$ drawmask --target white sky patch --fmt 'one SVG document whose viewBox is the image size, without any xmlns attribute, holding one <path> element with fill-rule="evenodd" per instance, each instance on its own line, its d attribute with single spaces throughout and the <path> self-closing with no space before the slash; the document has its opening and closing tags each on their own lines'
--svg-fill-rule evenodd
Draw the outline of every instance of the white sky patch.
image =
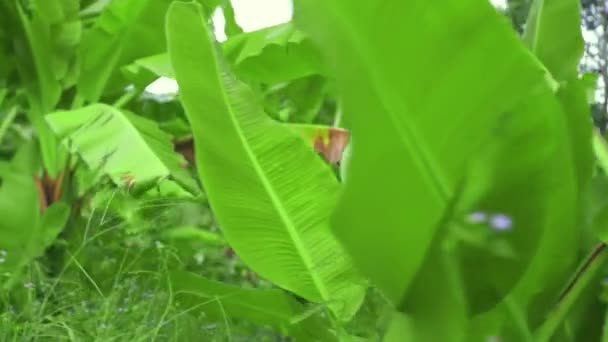
<svg viewBox="0 0 608 342">
<path fill-rule="evenodd" d="M 490 1 L 495 7 L 499 9 L 503 9 L 503 10 L 507 8 L 507 0 L 490 0 Z"/>
<path fill-rule="evenodd" d="M 291 0 L 231 0 L 235 13 L 237 23 L 242 27 L 245 32 L 253 31 L 267 27 L 276 25 L 290 21 L 293 13 L 293 5 Z"/>
<path fill-rule="evenodd" d="M 214 12 L 212 16 L 212 18 L 214 29 L 214 34 L 217 41 L 222 42 L 226 40 L 227 38 L 225 34 L 225 20 L 224 15 L 222 10 L 219 6 Z"/>
<path fill-rule="evenodd" d="M 170 78 L 164 77 L 160 77 L 150 84 L 145 88 L 145 92 L 157 95 L 174 94 L 178 93 L 178 85 L 176 80 Z"/>
</svg>

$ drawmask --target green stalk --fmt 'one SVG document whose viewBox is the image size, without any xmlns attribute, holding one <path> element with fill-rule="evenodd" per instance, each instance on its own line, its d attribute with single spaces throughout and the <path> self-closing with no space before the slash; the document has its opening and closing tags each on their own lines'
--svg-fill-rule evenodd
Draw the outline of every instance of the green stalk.
<svg viewBox="0 0 608 342">
<path fill-rule="evenodd" d="M 544 342 L 549 341 L 557 329 L 563 321 L 579 296 L 594 278 L 600 268 L 605 262 L 607 257 L 606 248 L 606 244 L 602 243 L 595 247 L 595 248 L 583 263 L 576 273 L 573 279 L 561 296 L 559 301 L 554 309 L 549 315 L 547 319 L 539 329 L 535 333 L 535 341 Z"/>
<path fill-rule="evenodd" d="M 518 306 L 514 299 L 510 296 L 507 296 L 504 301 L 505 307 L 511 318 L 521 337 L 523 342 L 533 342 L 534 339 L 530 330 L 528 327 L 526 319 L 525 314 L 520 306 Z"/>
<path fill-rule="evenodd" d="M 602 336 L 602 342 L 608 342 L 608 323 L 607 325 L 608 319 L 608 310 L 606 310 L 606 312 L 604 316 L 604 320 Z"/>
<path fill-rule="evenodd" d="M 133 99 L 139 95 L 140 95 L 142 91 L 138 89 L 136 90 L 129 91 L 125 93 L 115 102 L 112 105 L 117 108 L 121 108 L 128 103 Z"/>
<path fill-rule="evenodd" d="M 15 106 L 10 108 L 6 117 L 2 122 L 0 126 L 0 143 L 1 143 L 9 128 L 13 122 L 17 115 L 17 107 Z"/>
<path fill-rule="evenodd" d="M 342 117 L 343 116 L 342 105 L 341 107 L 339 103 L 338 105 L 334 120 L 333 127 L 340 128 L 343 126 L 343 122 Z"/>
<path fill-rule="evenodd" d="M 597 161 L 598 165 L 604 170 L 604 172 L 608 174 L 608 143 L 604 139 L 604 138 L 599 131 L 600 130 L 594 129 L 592 144 L 593 148 Z"/>
<path fill-rule="evenodd" d="M 85 99 L 77 93 L 76 93 L 71 104 L 71 109 L 77 109 L 83 106 Z"/>
</svg>

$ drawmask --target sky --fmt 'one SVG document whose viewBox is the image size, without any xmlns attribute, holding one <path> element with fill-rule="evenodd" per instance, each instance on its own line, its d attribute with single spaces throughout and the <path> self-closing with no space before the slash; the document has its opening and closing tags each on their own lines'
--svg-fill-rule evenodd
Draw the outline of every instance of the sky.
<svg viewBox="0 0 608 342">
<path fill-rule="evenodd" d="M 508 0 L 490 0 L 490 1 L 494 6 L 498 8 L 505 9 L 507 7 L 506 2 Z"/>
<path fill-rule="evenodd" d="M 286 22 L 291 20 L 293 9 L 291 0 L 231 0 L 233 6 L 235 10 L 236 19 L 240 26 L 247 32 Z"/>
</svg>

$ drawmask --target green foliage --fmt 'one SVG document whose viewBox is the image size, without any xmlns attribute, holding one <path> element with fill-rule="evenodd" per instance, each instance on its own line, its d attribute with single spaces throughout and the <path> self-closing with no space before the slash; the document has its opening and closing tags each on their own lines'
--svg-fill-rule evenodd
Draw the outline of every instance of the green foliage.
<svg viewBox="0 0 608 342">
<path fill-rule="evenodd" d="M 134 1 L 118 1 L 114 0 L 103 11 L 96 21 L 94 26 L 83 35 L 83 40 L 79 50 L 81 61 L 81 71 L 78 83 L 78 89 L 81 96 L 91 102 L 97 102 L 105 92 L 119 91 L 128 84 L 121 80 L 121 75 L 119 68 L 130 63 L 138 58 L 155 54 L 165 50 L 165 43 L 162 23 L 167 7 L 171 1 L 167 0 L 157 1 L 138 0 Z"/>
<path fill-rule="evenodd" d="M 515 171 L 526 163 L 526 173 L 530 173 L 530 161 L 541 156 L 532 151 L 520 161 L 509 153 L 514 139 L 521 139 L 522 129 L 530 139 L 536 138 L 531 127 L 542 119 L 526 118 L 526 114 L 509 113 L 535 88 L 544 85 L 542 71 L 519 44 L 509 29 L 489 5 L 477 4 L 471 1 L 455 7 L 439 7 L 433 11 L 421 4 L 409 4 L 407 10 L 384 5 L 380 15 L 387 18 L 408 12 L 406 20 L 383 20 L 384 29 L 377 29 L 376 14 L 371 8 L 363 12 L 351 3 L 328 4 L 321 12 L 326 14 L 319 23 L 318 9 L 301 3 L 302 22 L 313 37 L 317 37 L 332 60 L 344 98 L 344 110 L 351 114 L 349 121 L 355 134 L 351 166 L 345 194 L 336 214 L 336 233 L 355 257 L 361 269 L 398 304 L 420 266 L 437 229 L 438 220 L 451 198 L 457 194 L 459 184 L 468 172 L 476 172 L 471 178 L 477 193 L 468 196 L 455 214 L 462 217 L 473 211 L 502 212 L 511 216 L 520 228 L 513 230 L 523 245 L 514 247 L 520 264 L 505 268 L 500 278 L 492 282 L 492 287 L 499 286 L 500 295 L 505 294 L 521 274 L 523 264 L 532 254 L 542 228 L 537 225 L 550 213 L 536 212 L 533 221 L 523 210 L 531 204 L 520 202 L 520 209 L 503 207 L 525 198 L 522 192 L 538 179 L 526 181 L 522 177 L 498 172 L 507 168 Z M 398 36 L 418 51 L 414 55 L 399 45 L 391 44 Z M 341 23 L 355 27 L 358 31 L 350 31 L 345 28 L 330 30 L 322 25 Z M 469 165 L 470 155 L 487 154 L 476 166 Z M 501 194 L 489 187 L 498 179 L 506 187 Z M 519 146 L 538 146 L 540 154 L 555 153 L 528 141 Z M 469 30 L 482 17 L 484 29 Z M 540 209 L 546 206 L 537 198 L 529 200 Z M 394 265 L 391 269 L 379 268 L 375 265 L 387 263 Z M 452 63 L 441 63 L 437 60 L 449 55 Z M 368 198 L 384 198 L 375 205 L 369 203 Z M 342 64 L 342 60 L 360 58 L 359 62 Z M 434 125 L 435 117 L 443 117 L 442 125 Z M 396 235 L 394 225 L 398 222 L 404 223 Z M 436 26 L 436 19 L 444 22 L 442 30 Z M 467 48 L 455 50 L 456 41 Z M 379 252 L 373 255 L 364 252 L 371 249 Z M 412 81 L 403 85 L 404 78 Z M 375 225 L 375 230 L 364 229 Z M 488 79 L 486 73 L 496 76 Z M 353 83 L 353 74 L 359 79 Z"/>
<path fill-rule="evenodd" d="M 190 273 L 177 272 L 170 275 L 173 288 L 180 300 L 194 308 L 201 307 L 207 315 L 215 316 L 219 319 L 224 315 L 239 319 L 244 319 L 262 325 L 269 325 L 286 335 L 307 341 L 320 340 L 335 340 L 329 332 L 330 328 L 327 321 L 313 315 L 314 311 L 306 312 L 305 307 L 295 299 L 284 292 L 277 289 L 245 289 L 208 280 Z"/>
<path fill-rule="evenodd" d="M 309 341 L 598 341 L 606 334 L 606 243 L 608 236 L 608 144 L 600 129 L 593 131 L 590 105 L 595 102 L 598 79 L 580 59 L 586 43 L 579 26 L 603 25 L 586 16 L 602 7 L 595 1 L 557 0 L 508 0 L 505 10 L 515 29 L 486 1 L 385 0 L 380 2 L 295 0 L 294 21 L 243 33 L 230 0 L 0 0 L 0 340 Z M 160 76 L 175 79 L 180 87 L 176 94 L 152 94 L 149 85 Z M 214 40 L 210 14 L 221 8 L 227 41 Z"/>
<path fill-rule="evenodd" d="M 46 117 L 48 124 L 69 150 L 74 153 L 78 153 L 90 169 L 110 177 L 115 184 L 119 186 L 149 188 L 170 177 L 191 192 L 196 193 L 197 188 L 185 169 L 185 161 L 183 157 L 173 151 L 170 136 L 159 129 L 156 123 L 105 104 L 95 104 L 75 110 L 54 112 Z M 98 141 L 105 141 L 107 144 L 97 144 Z"/>
<path fill-rule="evenodd" d="M 225 56 L 235 66 L 235 72 L 246 80 L 253 80 L 271 84 L 321 73 L 323 68 L 320 54 L 309 39 L 301 32 L 295 29 L 291 22 L 251 32 L 238 35 L 228 40 L 222 45 Z"/>
<path fill-rule="evenodd" d="M 167 25 L 170 58 L 180 87 L 180 95 L 195 137 L 198 171 L 220 225 L 227 239 L 237 252 L 254 270 L 275 283 L 312 301 L 325 303 L 342 319 L 351 317 L 357 310 L 363 297 L 363 285 L 355 274 L 349 259 L 329 231 L 328 220 L 339 189 L 338 183 L 328 167 L 317 157 L 293 131 L 269 119 L 256 103 L 254 93 L 245 85 L 226 72 L 203 16 L 200 5 L 179 3 L 173 4 L 168 14 Z M 203 84 L 201 78 L 209 80 Z"/>
<path fill-rule="evenodd" d="M 41 14 L 37 13 L 32 19 L 28 18 L 21 6 L 17 5 L 24 31 L 29 43 L 37 76 L 38 84 L 33 87 L 30 96 L 38 101 L 38 110 L 43 113 L 47 111 L 51 108 L 54 108 L 58 101 L 61 93 L 61 87 L 59 82 L 56 78 L 56 74 L 60 71 L 53 69 L 53 63 L 48 63 L 48 58 L 53 55 L 50 38 L 48 33 L 49 27 L 45 24 Z"/>
<path fill-rule="evenodd" d="M 74 63 L 71 48 L 78 43 L 80 32 L 79 22 L 73 20 L 76 4 L 72 1 L 66 1 L 60 5 L 54 6 L 41 6 L 29 18 L 20 4 L 16 2 L 16 7 L 23 29 L 23 37 L 27 42 L 30 54 L 20 56 L 23 60 L 16 66 L 24 82 L 29 104 L 29 118 L 40 137 L 42 156 L 46 168 L 51 176 L 56 177 L 61 167 L 62 157 L 61 151 L 57 149 L 56 140 L 43 121 L 42 117 L 57 105 L 64 85 L 69 85 L 69 78 L 73 76 Z"/>
<path fill-rule="evenodd" d="M 309 39 L 301 32 L 295 29 L 291 23 L 287 23 L 251 32 L 243 33 L 234 36 L 222 43 L 222 48 L 226 60 L 232 66 L 235 73 L 246 81 L 273 84 L 322 73 L 322 64 L 320 54 Z M 125 68 L 125 72 L 133 79 L 143 78 L 149 82 L 150 78 L 144 78 L 143 69 L 155 75 L 174 78 L 168 54 L 160 54 L 139 59 Z"/>
<path fill-rule="evenodd" d="M 11 163 L 7 172 L 2 175 L 2 186 L 0 190 L 0 215 L 5 218 L 0 224 L 0 271 L 2 275 L 0 283 L 5 291 L 11 288 L 20 280 L 23 269 L 32 259 L 42 255 L 45 249 L 53 244 L 56 238 L 66 225 L 71 208 L 66 203 L 56 202 L 43 213 L 40 212 L 39 194 L 34 178 L 36 167 L 28 158 L 36 153 L 34 146 L 30 144 L 23 146 Z"/>
<path fill-rule="evenodd" d="M 580 28 L 580 2 L 568 0 L 556 1 L 534 0 L 531 7 L 523 36 L 523 40 L 530 49 L 548 69 L 557 80 L 565 80 L 576 76 L 577 68 L 583 53 L 584 44 Z"/>
</svg>

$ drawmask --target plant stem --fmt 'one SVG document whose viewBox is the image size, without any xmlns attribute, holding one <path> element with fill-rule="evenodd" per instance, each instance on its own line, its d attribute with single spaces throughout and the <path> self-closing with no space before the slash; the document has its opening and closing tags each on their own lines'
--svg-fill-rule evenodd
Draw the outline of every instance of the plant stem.
<svg viewBox="0 0 608 342">
<path fill-rule="evenodd" d="M 18 112 L 17 111 L 17 107 L 15 106 L 16 107 L 11 107 L 8 112 L 5 119 L 2 122 L 0 126 L 0 143 L 1 143 L 9 128 L 16 117 Z"/>
<path fill-rule="evenodd" d="M 340 128 L 341 127 L 343 123 L 342 120 L 342 114 L 343 116 L 342 110 L 342 106 L 338 105 L 335 116 L 333 126 L 334 127 Z"/>
<path fill-rule="evenodd" d="M 528 327 L 525 315 L 521 307 L 516 304 L 515 300 L 510 296 L 505 297 L 505 307 L 507 311 L 510 315 L 513 322 L 521 336 L 522 341 L 529 342 L 535 341 L 530 330 Z"/>
<path fill-rule="evenodd" d="M 76 109 L 80 108 L 84 104 L 85 100 L 84 98 L 77 93 L 76 93 L 74 97 L 71 105 L 71 109 Z"/>
<path fill-rule="evenodd" d="M 601 133 L 598 129 L 593 129 L 593 137 L 592 144 L 593 148 L 597 161 L 598 165 L 603 169 L 606 174 L 608 174 L 608 145 Z"/>
<path fill-rule="evenodd" d="M 571 308 L 576 301 L 580 294 L 589 284 L 595 277 L 596 273 L 605 262 L 607 257 L 606 248 L 606 244 L 602 243 L 595 247 L 591 253 L 583 263 L 576 273 L 573 279 L 563 292 L 557 305 L 540 328 L 535 332 L 535 341 L 544 342 L 549 341 L 552 336 L 563 321 Z"/>
<path fill-rule="evenodd" d="M 604 316 L 604 320 L 602 336 L 602 342 L 608 342 L 608 308 Z"/>
<path fill-rule="evenodd" d="M 113 106 L 117 108 L 121 108 L 141 93 L 141 90 L 134 90 L 127 92 L 120 97 L 117 101 L 113 103 Z"/>
</svg>

